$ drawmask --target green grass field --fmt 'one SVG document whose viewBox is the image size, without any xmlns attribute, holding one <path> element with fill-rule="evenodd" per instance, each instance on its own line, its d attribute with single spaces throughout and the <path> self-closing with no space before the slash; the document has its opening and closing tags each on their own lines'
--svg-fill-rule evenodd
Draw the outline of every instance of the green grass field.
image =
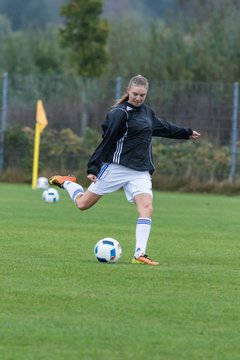
<svg viewBox="0 0 240 360">
<path fill-rule="evenodd" d="M 184 359 L 204 359 L 229 360 L 240 359 L 239 331 L 240 327 L 239 265 L 240 251 L 240 198 L 209 195 L 166 193 L 155 193 L 153 224 L 148 249 L 149 256 L 161 261 L 161 266 L 155 267 L 130 264 L 135 244 L 135 225 L 137 216 L 134 205 L 127 202 L 122 191 L 106 196 L 93 208 L 85 212 L 77 210 L 65 191 L 60 191 L 61 200 L 56 204 L 47 204 L 42 201 L 40 189 L 33 191 L 29 185 L 18 185 L 0 184 L 0 359 L 28 360 L 123 359 L 157 360 Z M 111 265 L 97 262 L 93 253 L 95 243 L 101 238 L 107 236 L 117 238 L 123 247 L 123 255 L 119 263 Z"/>
</svg>

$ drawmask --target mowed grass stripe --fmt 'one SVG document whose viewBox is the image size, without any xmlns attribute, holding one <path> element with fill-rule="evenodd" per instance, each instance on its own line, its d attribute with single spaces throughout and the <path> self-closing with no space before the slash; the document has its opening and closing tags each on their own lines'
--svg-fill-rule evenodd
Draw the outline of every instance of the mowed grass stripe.
<svg viewBox="0 0 240 360">
<path fill-rule="evenodd" d="M 131 265 L 135 242 L 135 225 L 137 216 L 134 204 L 128 204 L 122 191 L 105 197 L 93 208 L 85 212 L 78 211 L 69 199 L 66 192 L 60 191 L 61 200 L 56 204 L 46 204 L 41 199 L 41 190 L 32 191 L 30 185 L 18 185 L 0 184 L 0 239 L 1 249 L 0 276 L 0 349 L 1 359 L 142 359 L 238 359 L 240 351 L 239 340 L 239 229 L 240 198 L 236 197 L 192 194 L 164 193 L 155 192 L 153 224 L 148 250 L 149 255 L 161 262 L 161 267 L 154 267 Z M 97 240 L 107 236 L 120 240 L 123 250 L 123 256 L 119 263 L 111 265 L 99 263 L 94 259 L 93 249 Z"/>
</svg>

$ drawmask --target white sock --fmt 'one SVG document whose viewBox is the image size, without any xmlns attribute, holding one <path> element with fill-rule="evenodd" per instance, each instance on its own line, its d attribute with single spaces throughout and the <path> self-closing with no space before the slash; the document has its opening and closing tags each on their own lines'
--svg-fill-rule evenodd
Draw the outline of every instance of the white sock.
<svg viewBox="0 0 240 360">
<path fill-rule="evenodd" d="M 134 256 L 137 258 L 138 257 L 142 254 L 144 254 L 147 252 L 146 251 L 148 240 L 150 233 L 152 220 L 148 218 L 138 218 L 136 228 L 136 247 Z"/>
<path fill-rule="evenodd" d="M 84 192 L 84 191 L 81 185 L 78 184 L 70 181 L 65 181 L 63 184 L 63 188 L 67 191 L 74 203 L 76 198 L 79 194 L 83 194 Z"/>
</svg>

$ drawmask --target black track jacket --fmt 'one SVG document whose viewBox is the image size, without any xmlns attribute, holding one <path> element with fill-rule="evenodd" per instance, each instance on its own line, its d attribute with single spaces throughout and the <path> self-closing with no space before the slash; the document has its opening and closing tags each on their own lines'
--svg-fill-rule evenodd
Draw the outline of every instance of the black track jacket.
<svg viewBox="0 0 240 360">
<path fill-rule="evenodd" d="M 152 158 L 152 143 L 151 145 L 152 136 L 164 137 L 178 139 L 189 139 L 193 132 L 191 128 L 181 127 L 170 123 L 163 118 L 157 117 L 153 111 L 149 107 L 144 104 L 139 107 L 136 107 L 127 102 L 118 105 L 110 110 L 107 115 L 104 123 L 102 124 L 103 136 L 102 140 L 89 160 L 87 174 L 93 174 L 97 176 L 103 163 L 106 162 L 118 164 L 140 171 L 149 171 L 151 175 L 155 170 Z"/>
</svg>

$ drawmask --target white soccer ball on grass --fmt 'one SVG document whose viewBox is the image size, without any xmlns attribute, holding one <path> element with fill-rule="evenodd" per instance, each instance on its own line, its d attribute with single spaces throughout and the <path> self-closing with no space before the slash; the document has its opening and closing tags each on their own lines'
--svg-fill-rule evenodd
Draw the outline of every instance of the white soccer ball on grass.
<svg viewBox="0 0 240 360">
<path fill-rule="evenodd" d="M 53 188 L 48 188 L 50 189 L 45 190 L 42 195 L 42 198 L 45 202 L 50 203 L 57 203 L 55 202 L 59 201 L 59 194 L 57 190 Z"/>
<path fill-rule="evenodd" d="M 118 241 L 112 238 L 104 238 L 100 240 L 99 240 L 95 246 L 94 249 L 94 254 L 96 258 L 99 262 L 116 263 L 121 257 L 122 253 L 122 249 Z"/>
</svg>

